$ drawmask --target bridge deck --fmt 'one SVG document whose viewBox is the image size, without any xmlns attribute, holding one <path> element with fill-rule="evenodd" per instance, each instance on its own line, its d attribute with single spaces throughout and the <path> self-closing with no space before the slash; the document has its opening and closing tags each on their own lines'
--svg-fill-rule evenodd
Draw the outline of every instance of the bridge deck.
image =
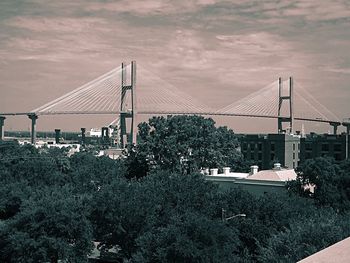
<svg viewBox="0 0 350 263">
<path fill-rule="evenodd" d="M 156 112 L 146 111 L 141 111 L 136 114 L 143 115 L 192 115 L 215 116 L 223 116 L 242 117 L 265 118 L 274 119 L 278 119 L 278 116 L 261 115 L 251 114 L 234 114 L 230 113 L 210 112 L 192 112 L 160 111 Z M 88 111 L 84 112 L 78 111 L 63 111 L 61 112 L 12 112 L 0 113 L 0 116 L 21 116 L 32 115 L 34 114 L 39 116 L 50 115 L 113 115 L 120 114 L 120 111 Z M 342 124 L 337 120 L 328 120 L 316 118 L 317 119 L 310 118 L 298 117 L 294 117 L 294 120 L 303 121 L 325 123 L 329 123 Z M 281 118 L 289 118 L 286 116 L 281 116 Z"/>
</svg>

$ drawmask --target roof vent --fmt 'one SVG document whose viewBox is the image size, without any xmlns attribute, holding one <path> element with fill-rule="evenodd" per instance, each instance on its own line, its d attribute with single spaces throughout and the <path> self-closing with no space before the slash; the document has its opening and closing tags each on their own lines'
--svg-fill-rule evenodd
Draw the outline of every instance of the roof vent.
<svg viewBox="0 0 350 263">
<path fill-rule="evenodd" d="M 230 167 L 224 167 L 223 170 L 224 175 L 229 175 L 230 173 Z"/>
<path fill-rule="evenodd" d="M 253 175 L 257 173 L 258 171 L 258 169 L 259 167 L 255 165 L 254 165 L 250 167 L 250 175 Z"/>
<path fill-rule="evenodd" d="M 272 169 L 277 170 L 281 170 L 281 164 L 279 163 L 275 163 L 274 166 L 274 168 Z"/>
<path fill-rule="evenodd" d="M 210 175 L 214 176 L 218 175 L 218 169 L 216 168 L 212 168 L 214 169 L 210 169 Z"/>
</svg>

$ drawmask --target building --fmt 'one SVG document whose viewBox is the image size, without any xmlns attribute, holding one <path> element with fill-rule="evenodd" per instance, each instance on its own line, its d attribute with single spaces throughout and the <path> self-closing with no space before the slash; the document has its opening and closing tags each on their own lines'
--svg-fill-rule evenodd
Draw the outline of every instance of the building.
<svg viewBox="0 0 350 263">
<path fill-rule="evenodd" d="M 282 134 L 268 134 L 266 135 L 246 135 L 241 138 L 241 150 L 246 160 L 249 160 L 257 164 L 260 168 L 265 169 L 270 169 L 276 162 L 280 163 L 284 167 L 291 168 L 295 168 L 299 165 L 300 141 L 300 135 Z"/>
<path fill-rule="evenodd" d="M 350 147 L 350 143 L 345 133 L 341 134 L 325 134 L 321 135 L 312 133 L 304 138 L 300 138 L 300 161 L 302 162 L 308 159 L 319 157 L 327 157 L 334 158 L 337 163 L 348 158 L 348 150 Z"/>
<path fill-rule="evenodd" d="M 258 166 L 252 166 L 250 173 L 231 173 L 228 167 L 223 168 L 223 173 L 218 174 L 218 169 L 210 169 L 210 174 L 206 174 L 207 171 L 203 171 L 206 180 L 211 181 L 218 184 L 220 189 L 227 190 L 233 187 L 238 187 L 251 193 L 257 195 L 262 195 L 266 193 L 272 193 L 281 192 L 285 191 L 285 187 L 287 182 L 296 179 L 297 175 L 293 169 L 286 169 L 281 167 L 281 164 L 275 163 L 273 169 L 268 170 L 264 170 L 258 171 Z"/>
<path fill-rule="evenodd" d="M 87 132 L 87 136 L 94 137 L 102 137 L 102 130 L 97 128 L 91 128 L 90 131 Z"/>
<path fill-rule="evenodd" d="M 311 133 L 302 138 L 300 135 L 284 134 L 250 135 L 245 135 L 241 137 L 241 150 L 246 160 L 249 160 L 256 164 L 263 169 L 270 169 L 273 163 L 278 162 L 284 167 L 289 168 L 295 168 L 306 160 L 318 157 L 328 157 L 333 158 L 338 162 L 345 160 L 349 158 L 350 140 L 346 133 L 340 134 L 319 134 Z"/>
</svg>

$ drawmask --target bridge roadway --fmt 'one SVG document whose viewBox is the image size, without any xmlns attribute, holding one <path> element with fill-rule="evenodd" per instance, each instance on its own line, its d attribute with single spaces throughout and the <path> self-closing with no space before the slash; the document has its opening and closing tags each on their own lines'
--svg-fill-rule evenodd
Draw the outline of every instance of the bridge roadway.
<svg viewBox="0 0 350 263">
<path fill-rule="evenodd" d="M 211 112 L 186 112 L 164 111 L 138 111 L 136 115 L 193 115 L 216 116 L 230 116 L 243 117 L 266 118 L 274 119 L 283 118 L 287 118 L 289 117 L 283 116 L 262 115 L 246 114 L 229 113 Z M 114 115 L 122 113 L 119 111 L 83 111 L 85 112 L 79 111 L 57 111 L 53 112 L 14 112 L 0 113 L 0 116 L 28 116 L 35 115 L 39 116 L 52 115 L 106 115 L 112 114 Z M 294 120 L 303 121 L 324 123 L 328 123 L 332 125 L 339 125 L 343 124 L 337 120 L 328 120 L 317 118 L 294 117 Z"/>
</svg>

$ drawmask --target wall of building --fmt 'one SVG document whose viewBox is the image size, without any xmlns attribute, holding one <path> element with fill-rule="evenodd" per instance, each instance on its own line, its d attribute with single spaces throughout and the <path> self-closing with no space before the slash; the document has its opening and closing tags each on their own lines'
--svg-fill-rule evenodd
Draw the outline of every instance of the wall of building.
<svg viewBox="0 0 350 263">
<path fill-rule="evenodd" d="M 218 185 L 220 190 L 225 191 L 232 189 L 233 187 L 242 189 L 247 191 L 254 195 L 259 196 L 268 193 L 277 193 L 286 191 L 285 182 L 277 181 L 255 180 L 243 179 L 221 176 L 206 176 L 206 180 L 211 181 Z"/>
<path fill-rule="evenodd" d="M 266 135 L 246 135 L 241 138 L 241 150 L 246 159 L 252 161 L 256 164 L 262 169 L 269 169 L 273 167 L 273 163 L 279 162 L 284 167 L 293 168 L 297 167 L 299 160 L 300 138 L 301 137 L 287 134 L 268 134 Z"/>
<path fill-rule="evenodd" d="M 346 134 L 335 135 L 331 134 L 325 134 L 321 135 L 315 134 L 311 134 L 301 139 L 301 147 L 300 156 L 301 162 L 305 161 L 305 160 L 314 158 L 319 157 L 329 157 L 333 158 L 338 162 L 346 159 L 346 150 L 350 145 L 348 140 L 348 147 L 346 144 Z"/>
</svg>

